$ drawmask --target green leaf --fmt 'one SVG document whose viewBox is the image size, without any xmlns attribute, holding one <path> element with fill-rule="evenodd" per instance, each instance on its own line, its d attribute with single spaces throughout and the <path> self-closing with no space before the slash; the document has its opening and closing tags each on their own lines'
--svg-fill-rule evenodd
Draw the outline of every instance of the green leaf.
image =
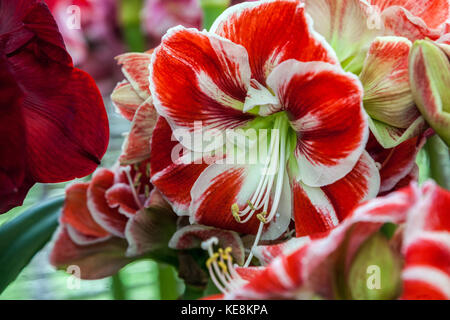
<svg viewBox="0 0 450 320">
<path fill-rule="evenodd" d="M 0 229 L 0 293 L 16 278 L 21 271 L 31 260 L 34 256 L 51 238 L 58 225 L 58 221 L 60 210 L 64 201 L 64 197 L 58 197 L 43 203 L 24 212 L 16 218 L 4 224 Z"/>
</svg>

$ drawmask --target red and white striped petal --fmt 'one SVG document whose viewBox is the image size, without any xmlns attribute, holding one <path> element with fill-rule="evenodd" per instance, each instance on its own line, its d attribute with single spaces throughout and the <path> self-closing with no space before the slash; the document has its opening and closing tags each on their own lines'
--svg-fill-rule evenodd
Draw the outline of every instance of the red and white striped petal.
<svg viewBox="0 0 450 320">
<path fill-rule="evenodd" d="M 310 237 L 296 237 L 284 242 L 279 244 L 271 245 L 259 246 L 254 249 L 254 255 L 258 258 L 262 265 L 266 265 L 273 261 L 277 257 L 281 255 L 288 255 L 293 252 L 296 251 L 305 245 L 310 242 Z"/>
<path fill-rule="evenodd" d="M 105 196 L 108 206 L 112 208 L 117 208 L 120 213 L 128 217 L 131 217 L 140 209 L 134 197 L 133 192 L 129 184 L 121 183 L 116 183 L 110 188 L 106 191 Z"/>
<path fill-rule="evenodd" d="M 138 163 L 147 159 L 150 157 L 150 141 L 158 116 L 150 98 L 138 108 L 133 119 L 130 131 L 124 143 L 122 153 L 119 159 L 121 165 L 128 165 Z"/>
<path fill-rule="evenodd" d="M 218 247 L 225 249 L 230 246 L 232 250 L 231 253 L 236 262 L 240 265 L 244 264 L 245 253 L 243 244 L 239 236 L 236 232 L 214 228 L 202 225 L 189 225 L 180 229 L 174 234 L 169 243 L 169 247 L 174 249 L 181 250 L 200 248 L 202 242 L 214 237 L 215 237 L 219 240 Z"/>
<path fill-rule="evenodd" d="M 409 11 L 401 7 L 394 6 L 388 8 L 382 12 L 382 18 L 384 25 L 386 34 L 399 36 L 407 38 L 412 41 L 429 38 L 429 39 L 436 40 L 440 37 L 440 29 L 433 29 L 424 22 L 421 18 L 416 16 Z"/>
<path fill-rule="evenodd" d="M 116 108 L 118 113 L 123 116 L 126 120 L 132 121 L 137 110 L 144 100 L 139 96 L 128 81 L 124 79 L 124 81 L 117 84 L 112 94 L 111 95 L 111 99 Z"/>
<path fill-rule="evenodd" d="M 390 191 L 397 186 L 400 181 L 413 173 L 417 167 L 415 162 L 417 154 L 426 141 L 425 137 L 421 138 L 418 137 L 407 140 L 394 148 L 386 149 L 381 146 L 371 134 L 367 148 L 367 150 L 372 158 L 379 164 L 381 182 L 380 189 L 380 193 L 382 193 Z"/>
<path fill-rule="evenodd" d="M 283 255 L 276 258 L 265 268 L 256 272 L 252 277 L 248 277 L 247 283 L 238 289 L 226 294 L 224 298 L 227 300 L 244 299 L 260 300 L 265 299 L 280 299 L 311 298 L 312 294 L 308 289 L 303 289 L 303 281 L 302 277 L 303 271 L 303 264 L 302 262 L 307 246 L 305 246 L 289 255 Z"/>
<path fill-rule="evenodd" d="M 314 23 L 314 29 L 325 38 L 335 51 L 344 69 L 358 74 L 360 71 L 371 42 L 381 32 L 377 23 L 381 23 L 381 21 L 377 21 L 376 16 L 371 16 L 372 12 L 367 13 L 367 7 L 364 1 L 358 0 L 304 0 L 306 12 L 311 16 Z"/>
<path fill-rule="evenodd" d="M 266 85 L 266 79 L 275 67 L 284 61 L 291 59 L 302 61 L 324 61 L 330 63 L 338 63 L 334 52 L 322 37 L 313 30 L 311 19 L 305 15 L 304 5 L 297 1 L 259 1 L 255 2 L 245 2 L 231 7 L 219 16 L 211 28 L 211 32 L 215 33 L 245 47 L 249 55 L 252 78 L 256 80 L 262 85 Z"/>
<path fill-rule="evenodd" d="M 125 240 L 114 237 L 106 241 L 87 245 L 79 245 L 72 241 L 65 227 L 60 227 L 56 234 L 54 244 L 50 256 L 50 263 L 59 269 L 66 270 L 68 266 L 78 266 L 80 269 L 79 277 L 82 279 L 91 280 L 104 278 L 115 274 L 124 266 L 132 261 L 132 260 L 124 256 L 127 244 Z"/>
<path fill-rule="evenodd" d="M 404 282 L 403 292 L 401 298 L 404 299 L 450 299 L 450 219 L 448 213 L 448 209 L 450 205 L 450 192 L 440 188 L 434 182 L 428 182 L 423 186 L 421 201 L 411 211 L 405 226 L 404 235 L 403 246 L 402 250 L 405 257 L 405 264 L 402 277 Z"/>
<path fill-rule="evenodd" d="M 410 41 L 405 38 L 397 37 L 379 37 L 372 43 L 361 74 L 359 77 L 364 87 L 364 105 L 365 109 L 372 118 L 393 126 L 400 128 L 407 128 L 415 121 L 420 114 L 415 105 L 409 83 L 409 53 L 412 45 Z"/>
<path fill-rule="evenodd" d="M 420 192 L 417 187 L 413 186 L 398 192 L 392 193 L 388 196 L 370 201 L 360 206 L 336 228 L 326 235 L 312 241 L 287 255 L 282 255 L 273 260 L 269 265 L 246 284 L 228 294 L 225 298 L 255 299 L 300 298 L 307 299 L 318 295 L 324 299 L 335 299 L 334 291 L 335 287 L 335 273 L 339 258 L 344 258 L 345 263 L 351 262 L 353 257 L 362 243 L 379 230 L 382 225 L 389 222 L 396 224 L 404 223 L 411 208 L 419 200 Z M 340 249 L 346 244 L 345 256 L 342 257 Z"/>
<path fill-rule="evenodd" d="M 197 223 L 248 234 L 256 234 L 260 223 L 257 215 L 264 211 L 263 206 L 254 212 L 253 216 L 246 222 L 239 223 L 235 220 L 231 209 L 234 204 L 238 204 L 239 208 L 242 210 L 248 206 L 248 203 L 256 191 L 259 184 L 262 178 L 264 170 L 263 166 L 255 164 L 243 165 L 231 165 L 225 164 L 212 164 L 200 175 L 191 190 L 191 194 L 192 200 L 190 208 L 191 217 L 190 219 L 191 223 Z M 279 238 L 286 230 L 289 225 L 291 217 L 290 190 L 286 173 L 283 171 L 285 183 L 280 190 L 282 197 L 273 220 L 264 226 L 262 240 L 273 240 Z M 269 198 L 267 212 L 271 211 L 272 202 L 275 195 L 275 188 L 272 188 Z M 242 216 L 240 220 L 245 220 L 247 216 Z"/>
<path fill-rule="evenodd" d="M 279 98 L 282 106 L 288 114 L 293 128 L 297 133 L 297 143 L 294 153 L 297 160 L 298 170 L 296 177 L 305 184 L 314 187 L 318 187 L 330 184 L 342 178 L 351 171 L 361 156 L 368 138 L 367 116 L 362 106 L 363 89 L 357 77 L 344 71 L 338 67 L 322 62 L 302 62 L 290 60 L 279 65 L 269 77 L 268 84 Z"/>
<path fill-rule="evenodd" d="M 293 215 L 295 223 L 296 233 L 297 237 L 318 233 L 325 232 L 336 227 L 339 223 L 339 219 L 333 206 L 330 200 L 321 188 L 314 187 L 310 187 L 298 181 L 294 177 L 291 182 L 293 205 Z"/>
<path fill-rule="evenodd" d="M 380 183 L 380 179 L 379 172 L 372 158 L 365 151 L 352 171 L 343 178 L 332 184 L 319 188 L 310 187 L 297 181 L 296 176 L 291 176 L 292 182 L 294 217 L 297 237 L 312 235 L 326 232 L 334 228 L 348 216 L 355 207 L 364 201 L 374 198 L 379 193 Z"/>
<path fill-rule="evenodd" d="M 401 7 L 407 10 L 414 15 L 422 19 L 426 23 L 428 27 L 433 28 L 437 28 L 448 20 L 449 16 L 449 8 L 450 6 L 448 0 L 435 0 L 431 1 L 427 0 L 370 0 L 371 4 L 378 7 L 382 11 L 383 11 L 390 7 L 395 6 Z"/>
<path fill-rule="evenodd" d="M 351 172 L 343 178 L 330 185 L 321 188 L 330 200 L 334 208 L 339 221 L 344 220 L 351 211 L 358 205 L 363 202 L 374 198 L 378 195 L 380 188 L 380 173 L 374 161 L 367 152 L 364 152 L 357 164 Z"/>
<path fill-rule="evenodd" d="M 191 189 L 198 177 L 209 165 L 203 162 L 197 163 L 183 162 L 180 158 L 180 153 L 184 148 L 172 135 L 172 131 L 168 123 L 163 117 L 159 117 L 152 136 L 151 143 L 151 182 L 162 194 L 167 201 L 172 205 L 174 211 L 179 215 L 189 215 L 189 208 L 191 201 Z"/>
<path fill-rule="evenodd" d="M 113 172 L 107 169 L 99 169 L 94 174 L 87 192 L 87 202 L 89 210 L 91 213 L 94 220 L 103 228 L 113 235 L 120 237 L 124 237 L 125 227 L 128 219 L 125 215 L 121 214 L 117 208 L 110 208 L 106 199 L 106 193 L 114 184 L 115 177 Z"/>
<path fill-rule="evenodd" d="M 60 220 L 61 224 L 69 225 L 80 233 L 88 237 L 97 238 L 104 238 L 109 236 L 109 233 L 96 223 L 91 214 L 87 206 L 87 191 L 90 183 L 75 183 L 66 188 L 66 196 Z"/>
<path fill-rule="evenodd" d="M 250 168 L 244 165 L 212 164 L 200 175 L 192 188 L 191 193 L 192 200 L 190 208 L 191 215 L 190 219 L 191 223 L 196 223 L 248 234 L 256 234 L 260 223 L 255 214 L 247 223 L 238 223 L 233 216 L 231 209 L 233 204 L 237 203 L 241 207 L 246 206 L 253 193 L 256 189 L 261 177 L 261 172 L 257 167 Z M 256 213 L 262 213 L 262 209 Z"/>
<path fill-rule="evenodd" d="M 125 76 L 130 83 L 132 87 L 136 92 L 143 100 L 147 100 L 151 95 L 150 91 L 149 78 L 149 67 L 151 60 L 151 54 L 145 53 L 127 53 L 116 57 L 119 65 L 122 65 L 122 71 Z"/>
<path fill-rule="evenodd" d="M 253 118 L 253 116 L 242 112 L 250 81 L 250 69 L 246 50 L 242 47 L 216 35 L 198 31 L 194 29 L 186 29 L 180 26 L 170 29 L 163 39 L 162 43 L 154 52 L 150 69 L 151 89 L 155 107 L 158 113 L 167 119 L 173 129 L 178 128 L 184 133 L 194 132 L 196 122 L 201 122 L 202 129 L 208 130 L 213 129 L 221 130 L 238 127 L 243 125 Z M 187 145 L 191 150 L 194 146 Z"/>
</svg>

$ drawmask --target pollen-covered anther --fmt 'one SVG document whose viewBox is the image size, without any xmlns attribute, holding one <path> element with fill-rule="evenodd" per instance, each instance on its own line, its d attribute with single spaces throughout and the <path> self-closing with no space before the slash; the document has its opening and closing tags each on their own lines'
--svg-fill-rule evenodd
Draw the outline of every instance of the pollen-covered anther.
<svg viewBox="0 0 450 320">
<path fill-rule="evenodd" d="M 202 243 L 202 249 L 207 250 L 210 257 L 207 261 L 206 264 L 212 280 L 218 289 L 224 293 L 226 293 L 233 289 L 242 284 L 242 279 L 237 273 L 232 263 L 233 261 L 231 254 L 232 250 L 230 246 L 225 249 L 219 248 L 218 252 L 214 252 L 213 246 L 218 244 L 218 239 L 214 237 Z"/>
<path fill-rule="evenodd" d="M 263 223 L 265 224 L 268 223 L 266 216 L 267 218 L 267 212 L 265 211 L 259 214 L 257 214 L 257 218 Z"/>
<path fill-rule="evenodd" d="M 239 207 L 237 203 L 236 203 L 231 206 L 231 210 L 232 214 L 236 221 L 240 223 L 241 221 L 241 219 L 239 213 L 240 210 Z"/>
</svg>

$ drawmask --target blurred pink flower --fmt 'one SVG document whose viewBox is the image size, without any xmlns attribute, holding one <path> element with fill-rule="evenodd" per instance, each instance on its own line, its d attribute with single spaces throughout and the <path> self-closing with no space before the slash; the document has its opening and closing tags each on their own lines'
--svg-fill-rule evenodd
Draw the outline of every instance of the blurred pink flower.
<svg viewBox="0 0 450 320">
<path fill-rule="evenodd" d="M 98 0 L 94 1 L 86 0 L 45 0 L 55 18 L 66 45 L 67 49 L 74 61 L 75 65 L 91 74 L 96 80 L 103 92 L 110 91 L 116 81 L 115 77 L 115 73 L 119 74 L 114 61 L 114 57 L 125 50 L 120 39 L 120 35 L 117 18 L 117 0 Z"/>
<path fill-rule="evenodd" d="M 146 0 L 142 15 L 144 25 L 144 29 L 149 35 L 158 39 L 158 40 L 172 27 L 179 25 L 189 28 L 191 27 L 200 29 L 202 24 L 202 18 L 203 14 L 198 0 Z M 246 1 L 238 0 L 233 0 L 229 2 L 233 5 Z M 255 0 L 251 0 L 246 2 L 256 1 Z"/>
<path fill-rule="evenodd" d="M 180 24 L 186 27 L 192 27 L 199 28 L 201 25 L 202 17 L 202 13 L 198 0 L 146 0 L 146 1 L 143 13 L 144 30 L 150 35 L 156 38 L 161 38 L 169 28 Z"/>
</svg>

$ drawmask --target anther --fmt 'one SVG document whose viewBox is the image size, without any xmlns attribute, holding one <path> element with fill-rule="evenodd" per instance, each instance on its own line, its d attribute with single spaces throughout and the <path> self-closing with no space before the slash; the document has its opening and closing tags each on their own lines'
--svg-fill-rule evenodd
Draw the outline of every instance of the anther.
<svg viewBox="0 0 450 320">
<path fill-rule="evenodd" d="M 237 203 L 236 203 L 231 206 L 231 210 L 232 214 L 236 221 L 240 223 L 241 221 L 241 219 L 239 215 L 239 207 Z"/>
<path fill-rule="evenodd" d="M 268 222 L 266 218 L 267 214 L 267 212 L 265 211 L 259 214 L 257 214 L 257 218 L 263 223 L 266 224 Z"/>
</svg>

